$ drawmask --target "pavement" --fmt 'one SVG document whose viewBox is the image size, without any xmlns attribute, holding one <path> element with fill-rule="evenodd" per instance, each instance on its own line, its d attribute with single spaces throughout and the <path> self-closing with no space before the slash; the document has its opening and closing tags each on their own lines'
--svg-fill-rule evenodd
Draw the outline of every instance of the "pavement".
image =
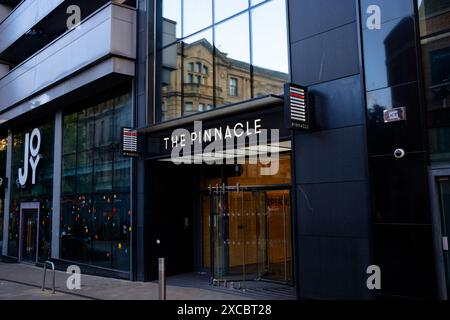
<svg viewBox="0 0 450 320">
<path fill-rule="evenodd" d="M 43 292 L 41 289 L 43 274 L 43 269 L 32 265 L 12 263 L 0 263 L 0 300 L 158 300 L 158 284 L 153 282 L 149 283 L 136 282 L 86 275 L 81 276 L 81 290 L 68 290 L 66 283 L 69 275 L 64 272 L 56 271 L 56 294 L 52 294 L 50 288 Z M 234 294 L 231 290 L 230 292 L 211 289 L 172 285 L 167 285 L 167 300 L 252 300 L 240 294 Z M 47 282 L 47 288 L 51 285 L 52 276 L 48 271 Z"/>
</svg>

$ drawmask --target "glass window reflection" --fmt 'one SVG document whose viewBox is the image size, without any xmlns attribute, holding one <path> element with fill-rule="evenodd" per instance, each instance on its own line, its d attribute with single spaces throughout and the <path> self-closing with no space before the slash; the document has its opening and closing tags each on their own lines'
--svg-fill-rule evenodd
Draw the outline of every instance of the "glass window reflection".
<svg viewBox="0 0 450 320">
<path fill-rule="evenodd" d="M 214 0 L 215 2 L 214 13 L 215 11 L 215 22 L 219 22 L 234 15 L 247 9 L 248 9 L 249 4 L 249 0 Z"/>
<path fill-rule="evenodd" d="M 450 65 L 450 0 L 420 0 L 418 3 L 419 20 L 420 27 L 422 51 L 424 84 L 425 84 L 425 95 L 428 113 L 428 121 L 430 128 L 429 133 L 431 160 L 435 163 L 450 162 Z"/>
<path fill-rule="evenodd" d="M 256 97 L 274 93 L 277 94 L 282 94 L 284 84 L 289 81 L 288 70 L 288 58 L 287 27 L 286 23 L 282 23 L 286 14 L 285 0 L 274 0 L 266 4 L 252 9 L 253 50 L 254 80 L 254 94 Z M 266 23 L 272 19 L 281 22 L 276 24 Z"/>
<path fill-rule="evenodd" d="M 193 34 L 212 25 L 213 21 L 212 16 L 212 0 L 183 0 L 183 37 L 185 37 Z"/>
<path fill-rule="evenodd" d="M 285 0 L 250 1 L 246 0 L 182 0 L 175 5 L 181 4 L 181 18 L 171 19 L 169 14 L 163 14 L 162 21 L 165 26 L 159 34 L 167 45 L 156 52 L 156 81 L 157 99 L 156 122 L 163 122 L 199 112 L 207 111 L 264 95 L 280 94 L 284 83 L 288 82 L 288 54 Z M 183 26 L 182 38 L 175 36 L 175 30 L 181 22 Z M 214 3 L 214 22 L 211 16 L 213 1 Z M 171 0 L 163 4 L 164 8 L 175 1 Z M 172 35 L 172 40 L 168 41 L 168 34 Z M 169 33 L 168 28 L 173 28 Z M 199 17 L 199 11 L 203 16 Z M 173 45 L 170 41 L 176 41 Z"/>
<path fill-rule="evenodd" d="M 130 235 L 131 231 L 130 192 L 130 179 L 131 161 L 120 154 L 120 133 L 122 127 L 127 127 L 131 125 L 131 94 L 127 93 L 74 114 L 64 116 L 64 125 L 63 144 L 64 148 L 62 190 L 61 259 L 89 264 L 109 269 L 129 271 L 130 263 Z M 86 129 L 93 133 L 91 138 L 85 135 Z M 69 131 L 70 126 L 82 129 Z"/>
</svg>

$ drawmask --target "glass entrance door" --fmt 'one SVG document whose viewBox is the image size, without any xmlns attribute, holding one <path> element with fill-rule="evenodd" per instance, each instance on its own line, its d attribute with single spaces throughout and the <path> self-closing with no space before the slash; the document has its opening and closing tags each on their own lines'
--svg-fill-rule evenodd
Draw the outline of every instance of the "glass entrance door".
<svg viewBox="0 0 450 320">
<path fill-rule="evenodd" d="M 446 264 L 446 268 L 447 288 L 450 295 L 450 259 L 449 250 L 450 224 L 450 177 L 443 177 L 438 179 L 438 188 L 440 195 L 441 216 L 441 220 L 443 241 L 444 259 Z"/>
<path fill-rule="evenodd" d="M 273 190 L 260 187 L 222 187 L 211 188 L 210 196 L 211 211 L 210 231 L 211 239 L 212 273 L 214 280 L 221 281 L 243 282 L 253 280 L 264 280 L 290 284 L 292 280 L 291 216 L 290 203 L 290 189 Z"/>
<path fill-rule="evenodd" d="M 34 263 L 38 261 L 38 247 L 37 245 L 39 241 L 38 236 L 39 207 L 39 203 L 24 203 L 21 205 L 20 218 L 20 249 L 19 260 L 22 261 L 32 262 Z"/>
</svg>

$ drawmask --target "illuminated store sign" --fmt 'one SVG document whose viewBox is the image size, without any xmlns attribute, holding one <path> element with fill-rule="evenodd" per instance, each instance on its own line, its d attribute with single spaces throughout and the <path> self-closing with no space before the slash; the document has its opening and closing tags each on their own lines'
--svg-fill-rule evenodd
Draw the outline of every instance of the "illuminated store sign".
<svg viewBox="0 0 450 320">
<path fill-rule="evenodd" d="M 36 185 L 36 175 L 37 167 L 41 158 L 40 152 L 42 137 L 42 131 L 37 128 L 32 131 L 31 136 L 29 132 L 25 134 L 24 143 L 24 157 L 23 161 L 24 167 L 18 169 L 18 177 L 20 186 L 24 187 L 26 184 L 28 179 L 29 167 L 31 167 L 32 175 L 32 185 Z"/>
</svg>

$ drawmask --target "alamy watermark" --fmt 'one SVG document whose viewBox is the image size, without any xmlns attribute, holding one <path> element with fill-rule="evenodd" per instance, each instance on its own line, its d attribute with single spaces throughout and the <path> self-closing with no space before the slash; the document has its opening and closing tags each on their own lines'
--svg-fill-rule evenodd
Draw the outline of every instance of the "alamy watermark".
<svg viewBox="0 0 450 320">
<path fill-rule="evenodd" d="M 71 5 L 67 8 L 66 12 L 69 16 L 66 21 L 66 25 L 68 30 L 75 28 L 76 28 L 80 25 L 81 21 L 81 8 L 77 5 Z"/>
<path fill-rule="evenodd" d="M 240 122 L 224 127 L 204 129 L 202 121 L 196 121 L 192 132 L 185 129 L 178 129 L 173 132 L 171 136 L 164 139 L 164 147 L 166 151 L 171 150 L 171 160 L 175 165 L 188 164 L 225 165 L 242 165 L 247 164 L 261 165 L 260 174 L 263 176 L 276 175 L 279 171 L 280 165 L 279 160 L 279 153 L 283 150 L 280 146 L 280 134 L 278 129 L 267 130 L 262 128 L 261 119 L 258 119 L 250 121 Z"/>
<path fill-rule="evenodd" d="M 72 290 L 81 290 L 81 270 L 79 266 L 75 265 L 72 265 L 67 268 L 66 274 L 70 274 L 66 282 L 66 285 L 67 289 Z"/>
</svg>

